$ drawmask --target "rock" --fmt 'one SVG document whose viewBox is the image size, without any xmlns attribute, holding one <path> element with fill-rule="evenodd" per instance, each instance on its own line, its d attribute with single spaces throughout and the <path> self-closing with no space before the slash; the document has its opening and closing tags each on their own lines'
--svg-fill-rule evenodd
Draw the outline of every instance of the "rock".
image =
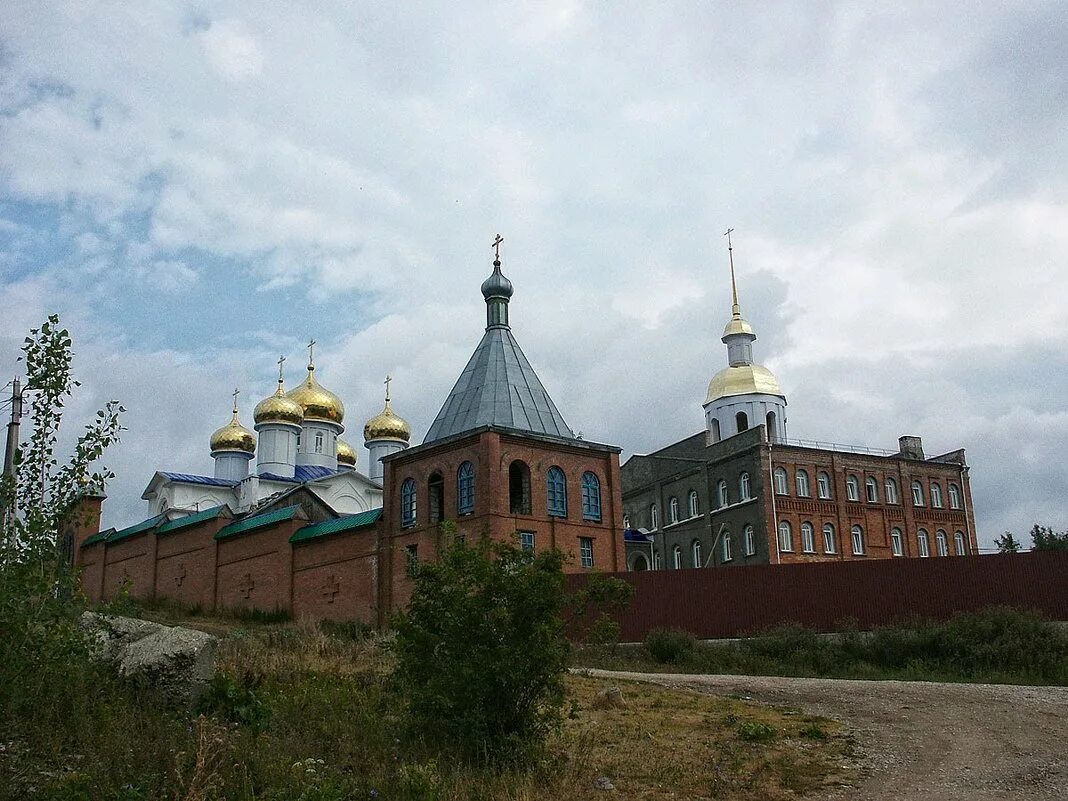
<svg viewBox="0 0 1068 801">
<path fill-rule="evenodd" d="M 115 667 L 119 675 L 158 693 L 170 704 L 190 708 L 195 704 L 210 682 L 214 671 L 214 660 L 217 638 L 207 633 L 180 627 L 173 627 L 137 619 L 85 612 L 80 622 L 83 627 L 95 633 L 100 643 L 100 657 Z"/>
<path fill-rule="evenodd" d="M 614 790 L 616 789 L 614 785 L 608 777 L 602 775 L 596 779 L 595 784 L 596 789 L 603 790 Z"/>
<path fill-rule="evenodd" d="M 591 706 L 595 709 L 626 708 L 626 703 L 622 694 L 621 689 L 617 686 L 613 686 L 600 690 L 597 694 Z"/>
</svg>

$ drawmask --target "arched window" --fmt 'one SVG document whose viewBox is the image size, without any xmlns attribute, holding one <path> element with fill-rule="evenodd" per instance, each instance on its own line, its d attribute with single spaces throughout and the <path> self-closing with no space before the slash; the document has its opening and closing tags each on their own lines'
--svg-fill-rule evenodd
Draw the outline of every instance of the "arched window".
<svg viewBox="0 0 1068 801">
<path fill-rule="evenodd" d="M 953 483 L 948 484 L 948 491 L 950 508 L 955 509 L 961 509 L 961 499 L 959 487 Z"/>
<path fill-rule="evenodd" d="M 966 550 L 965 540 L 963 532 L 958 530 L 954 533 L 955 549 L 956 555 L 961 556 L 966 555 L 967 551 Z"/>
<path fill-rule="evenodd" d="M 742 472 L 739 480 L 740 500 L 744 501 L 751 498 L 751 489 L 750 478 L 748 472 Z"/>
<path fill-rule="evenodd" d="M 943 508 L 943 500 L 941 488 L 938 483 L 932 482 L 931 485 L 931 499 L 932 507 L 937 508 Z"/>
<path fill-rule="evenodd" d="M 660 551 L 654 551 L 653 556 L 653 569 L 658 570 L 662 569 L 662 557 Z"/>
<path fill-rule="evenodd" d="M 938 551 L 938 555 L 942 557 L 948 556 L 948 540 L 946 531 L 939 529 L 936 533 L 936 543 Z"/>
<path fill-rule="evenodd" d="M 720 424 L 717 418 L 712 418 L 710 425 L 710 429 L 712 441 L 714 443 L 721 441 Z"/>
<path fill-rule="evenodd" d="M 859 501 L 859 480 L 854 474 L 847 477 L 847 500 L 852 501 Z"/>
<path fill-rule="evenodd" d="M 876 478 L 870 475 L 866 480 L 866 495 L 868 503 L 878 503 L 878 484 Z"/>
<path fill-rule="evenodd" d="M 658 509 L 656 504 L 652 504 L 649 509 L 650 521 L 650 527 L 652 531 L 658 529 L 659 521 Z"/>
<path fill-rule="evenodd" d="M 732 543 L 730 531 L 724 531 L 722 539 L 722 562 L 728 562 L 732 560 Z"/>
<path fill-rule="evenodd" d="M 788 495 L 788 479 L 786 470 L 781 467 L 776 469 L 774 473 L 775 481 L 775 490 L 778 495 Z"/>
<path fill-rule="evenodd" d="M 828 554 L 833 554 L 837 552 L 835 529 L 834 525 L 828 522 L 824 524 L 822 528 L 824 552 Z"/>
<path fill-rule="evenodd" d="M 672 496 L 669 501 L 669 523 L 677 523 L 679 519 L 679 505 L 677 497 Z"/>
<path fill-rule="evenodd" d="M 741 411 L 736 414 L 736 420 L 737 432 L 741 433 L 749 429 L 748 415 L 743 411 Z"/>
<path fill-rule="evenodd" d="M 852 545 L 853 554 L 858 555 L 863 555 L 865 552 L 865 546 L 862 526 L 855 525 L 851 527 Z"/>
<path fill-rule="evenodd" d="M 809 476 L 806 470 L 798 469 L 795 474 L 795 478 L 797 489 L 797 493 L 799 497 L 810 497 L 810 491 Z"/>
<path fill-rule="evenodd" d="M 474 511 L 475 495 L 474 470 L 472 462 L 466 461 L 458 468 L 457 477 L 457 511 L 458 515 L 470 514 Z"/>
<path fill-rule="evenodd" d="M 428 480 L 428 497 L 429 517 L 430 523 L 436 523 L 444 520 L 444 484 L 443 477 L 440 473 L 436 472 L 431 474 Z"/>
<path fill-rule="evenodd" d="M 641 553 L 636 553 L 633 558 L 631 564 L 631 570 L 636 572 L 645 571 L 649 568 L 647 556 Z"/>
<path fill-rule="evenodd" d="M 822 471 L 818 473 L 817 482 L 818 495 L 820 499 L 830 499 L 832 496 L 831 485 L 831 481 L 828 473 Z"/>
<path fill-rule="evenodd" d="M 912 484 L 913 506 L 924 506 L 924 498 L 923 487 L 920 481 L 916 480 Z"/>
<path fill-rule="evenodd" d="M 323 454 L 323 434 L 320 432 L 316 432 L 314 444 L 314 452 L 317 454 Z"/>
<path fill-rule="evenodd" d="M 624 529 L 629 529 L 630 527 L 630 520 L 629 515 L 624 514 L 623 521 Z"/>
<path fill-rule="evenodd" d="M 681 550 L 680 546 L 675 545 L 673 549 L 673 565 L 674 569 L 681 569 L 682 565 Z"/>
<path fill-rule="evenodd" d="M 699 513 L 699 500 L 697 492 L 694 490 L 689 491 L 689 513 L 691 518 L 697 517 Z"/>
<path fill-rule="evenodd" d="M 727 506 L 729 501 L 728 497 L 727 482 L 724 480 L 719 480 L 717 487 L 717 499 L 719 508 L 723 508 Z"/>
<path fill-rule="evenodd" d="M 516 460 L 509 465 L 509 505 L 510 513 L 514 514 L 531 515 L 531 492 L 530 469 L 524 461 Z"/>
<path fill-rule="evenodd" d="M 567 518 L 567 497 L 566 478 L 564 472 L 558 467 L 554 466 L 550 468 L 547 474 L 547 510 L 549 516 Z"/>
<path fill-rule="evenodd" d="M 755 533 L 752 525 L 746 525 L 743 530 L 744 548 L 746 556 L 752 556 L 756 554 L 755 539 Z"/>
<path fill-rule="evenodd" d="M 598 476 L 592 472 L 588 471 L 582 475 L 582 504 L 584 520 L 600 522 L 602 516 L 600 483 Z"/>
<path fill-rule="evenodd" d="M 401 523 L 402 527 L 409 527 L 415 525 L 417 508 L 416 503 L 416 484 L 413 478 L 406 478 L 402 484 L 401 489 Z"/>
<path fill-rule="evenodd" d="M 703 567 L 702 554 L 702 546 L 700 540 L 695 539 L 692 543 L 691 548 L 691 552 L 693 563 L 693 567 L 698 568 Z"/>
<path fill-rule="evenodd" d="M 918 555 L 921 557 L 930 557 L 929 537 L 928 532 L 924 529 L 920 528 L 917 533 L 917 537 Z"/>
<path fill-rule="evenodd" d="M 779 547 L 781 551 L 793 552 L 792 532 L 790 524 L 786 520 L 779 523 Z"/>
<path fill-rule="evenodd" d="M 887 504 L 896 504 L 899 502 L 898 493 L 898 488 L 896 480 L 891 477 L 887 477 L 885 484 L 885 499 Z"/>
<path fill-rule="evenodd" d="M 766 430 L 769 443 L 770 442 L 777 442 L 779 438 L 776 423 L 776 416 L 775 412 L 768 412 L 766 416 Z"/>
<path fill-rule="evenodd" d="M 814 526 L 809 522 L 803 522 L 801 526 L 802 546 L 803 553 L 815 553 Z"/>
<path fill-rule="evenodd" d="M 894 527 L 891 532 L 891 537 L 892 555 L 898 557 L 903 556 L 903 537 L 901 529 Z"/>
</svg>

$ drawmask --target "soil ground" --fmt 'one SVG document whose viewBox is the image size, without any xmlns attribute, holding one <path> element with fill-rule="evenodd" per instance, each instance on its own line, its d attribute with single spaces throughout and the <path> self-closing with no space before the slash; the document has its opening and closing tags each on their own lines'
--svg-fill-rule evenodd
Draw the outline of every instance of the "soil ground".
<svg viewBox="0 0 1068 801">
<path fill-rule="evenodd" d="M 1002 685 L 617 672 L 581 669 L 575 671 L 605 678 L 641 681 L 788 706 L 842 721 L 854 735 L 857 764 L 854 783 L 818 791 L 809 798 L 869 801 L 986 801 L 996 799 L 1063 801 L 1068 798 L 1068 688 Z"/>
</svg>

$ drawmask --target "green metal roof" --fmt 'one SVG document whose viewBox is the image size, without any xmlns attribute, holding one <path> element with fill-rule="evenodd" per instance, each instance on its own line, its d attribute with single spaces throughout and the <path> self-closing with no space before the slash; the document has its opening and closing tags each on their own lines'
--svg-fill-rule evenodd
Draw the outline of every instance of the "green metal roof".
<svg viewBox="0 0 1068 801">
<path fill-rule="evenodd" d="M 91 545 L 106 541 L 110 535 L 115 532 L 115 528 L 109 528 L 109 529 L 101 531 L 91 535 L 82 543 L 81 547 L 85 547 Z"/>
<path fill-rule="evenodd" d="M 213 537 L 218 540 L 272 525 L 276 523 L 294 518 L 300 510 L 300 505 L 298 504 L 262 514 L 243 518 L 219 530 Z"/>
<path fill-rule="evenodd" d="M 216 518 L 225 510 L 229 511 L 228 506 L 224 504 L 162 523 L 156 530 L 157 535 L 169 533 Z"/>
<path fill-rule="evenodd" d="M 363 512 L 309 525 L 297 530 L 290 539 L 291 543 L 302 542 L 328 535 L 361 529 L 375 524 L 382 517 L 382 508 Z"/>
<path fill-rule="evenodd" d="M 162 513 L 160 514 L 123 529 L 115 531 L 107 537 L 107 543 L 111 543 L 149 531 L 155 528 L 158 524 L 166 519 L 166 515 Z"/>
</svg>

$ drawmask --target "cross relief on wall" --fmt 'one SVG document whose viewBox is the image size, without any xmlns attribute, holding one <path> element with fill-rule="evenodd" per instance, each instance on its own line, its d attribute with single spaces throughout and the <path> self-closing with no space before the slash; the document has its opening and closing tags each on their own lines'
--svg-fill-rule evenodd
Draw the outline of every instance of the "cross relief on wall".
<svg viewBox="0 0 1068 801">
<path fill-rule="evenodd" d="M 186 569 L 184 563 L 179 563 L 177 571 L 174 580 L 177 587 L 181 587 L 187 574 Z"/>
<path fill-rule="evenodd" d="M 238 587 L 242 594 L 242 598 L 249 599 L 252 591 L 255 587 L 255 583 L 250 573 L 246 573 Z"/>
<path fill-rule="evenodd" d="M 322 594 L 327 603 L 333 604 L 336 597 L 340 590 L 340 584 L 338 578 L 332 574 L 329 577 L 322 591 Z"/>
</svg>

